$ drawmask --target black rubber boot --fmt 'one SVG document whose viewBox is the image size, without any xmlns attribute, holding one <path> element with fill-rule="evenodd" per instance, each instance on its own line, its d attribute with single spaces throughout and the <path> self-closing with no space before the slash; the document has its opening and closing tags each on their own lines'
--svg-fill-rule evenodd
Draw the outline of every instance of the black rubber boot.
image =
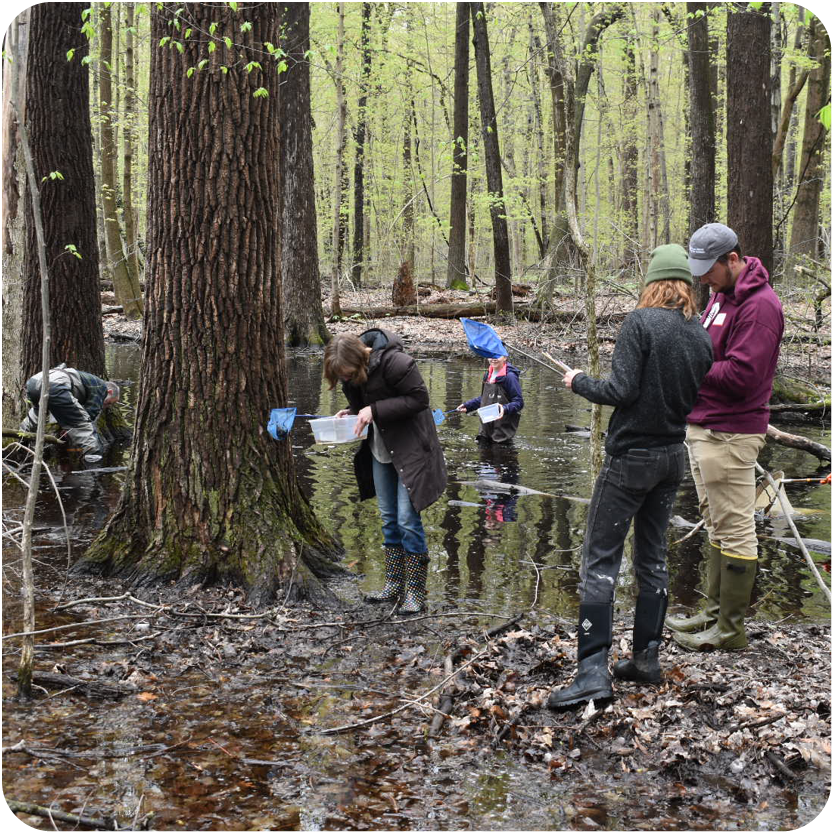
<svg viewBox="0 0 833 833">
<path fill-rule="evenodd" d="M 598 703 L 609 702 L 613 696 L 610 674 L 608 667 L 608 653 L 612 640 L 612 604 L 584 603 L 579 606 L 578 655 L 578 670 L 574 680 L 570 686 L 551 692 L 547 702 L 549 708 L 558 710 L 572 708 L 592 700 Z"/>
<path fill-rule="evenodd" d="M 613 665 L 613 675 L 618 679 L 654 684 L 661 682 L 662 676 L 659 661 L 659 650 L 664 618 L 668 602 L 667 592 L 661 593 L 640 593 L 637 599 L 634 622 L 632 658 L 618 661 Z"/>
<path fill-rule="evenodd" d="M 394 601 L 401 597 L 405 586 L 405 565 L 406 551 L 400 546 L 390 546 L 385 548 L 385 585 L 381 591 L 365 595 L 366 600 L 373 603 L 381 603 Z"/>
<path fill-rule="evenodd" d="M 405 552 L 405 559 L 406 575 L 403 601 L 396 612 L 402 615 L 411 615 L 419 613 L 425 610 L 425 601 L 427 593 L 427 573 L 429 560 L 428 553 L 415 553 Z"/>
</svg>

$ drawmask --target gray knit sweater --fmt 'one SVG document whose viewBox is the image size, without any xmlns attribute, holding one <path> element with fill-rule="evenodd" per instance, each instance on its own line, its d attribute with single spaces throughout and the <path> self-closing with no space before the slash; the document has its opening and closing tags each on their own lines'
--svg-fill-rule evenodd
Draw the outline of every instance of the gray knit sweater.
<svg viewBox="0 0 833 833">
<path fill-rule="evenodd" d="M 698 389 L 713 360 L 711 340 L 697 317 L 687 320 L 680 311 L 657 308 L 644 308 L 632 311 L 625 319 L 616 341 L 610 376 L 600 381 L 582 373 L 574 377 L 571 390 L 592 402 L 616 407 L 609 422 L 605 451 L 612 456 L 622 455 L 630 448 L 652 448 L 683 443 L 686 431 L 686 418 L 695 403 Z"/>
</svg>

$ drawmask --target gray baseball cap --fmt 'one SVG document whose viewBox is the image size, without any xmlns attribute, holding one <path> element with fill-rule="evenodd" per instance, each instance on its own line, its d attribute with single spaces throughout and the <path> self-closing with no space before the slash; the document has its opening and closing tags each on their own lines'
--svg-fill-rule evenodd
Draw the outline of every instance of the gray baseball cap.
<svg viewBox="0 0 833 833">
<path fill-rule="evenodd" d="M 722 223 L 709 223 L 699 228 L 690 238 L 688 248 L 688 262 L 693 276 L 699 277 L 707 273 L 719 257 L 733 250 L 738 245 L 738 237 L 732 229 Z"/>
</svg>

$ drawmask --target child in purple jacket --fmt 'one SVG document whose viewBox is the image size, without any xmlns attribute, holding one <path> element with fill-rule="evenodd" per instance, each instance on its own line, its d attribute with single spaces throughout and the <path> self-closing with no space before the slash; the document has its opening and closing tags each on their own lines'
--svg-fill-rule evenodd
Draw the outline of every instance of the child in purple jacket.
<svg viewBox="0 0 833 833">
<path fill-rule="evenodd" d="M 457 410 L 466 413 L 488 405 L 497 403 L 500 407 L 500 415 L 497 420 L 482 424 L 476 439 L 486 442 L 503 443 L 511 441 L 515 435 L 520 421 L 520 412 L 524 406 L 518 369 L 508 363 L 508 357 L 504 355 L 498 358 L 489 358 L 489 369 L 484 375 L 481 395 L 458 406 Z"/>
</svg>

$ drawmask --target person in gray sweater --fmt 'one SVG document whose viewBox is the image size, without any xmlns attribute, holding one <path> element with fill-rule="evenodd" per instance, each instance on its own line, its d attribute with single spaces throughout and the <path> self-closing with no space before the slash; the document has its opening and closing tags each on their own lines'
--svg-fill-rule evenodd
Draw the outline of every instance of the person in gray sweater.
<svg viewBox="0 0 833 833">
<path fill-rule="evenodd" d="M 659 647 L 667 602 L 666 530 L 686 464 L 684 446 L 686 418 L 695 403 L 699 386 L 712 363 L 712 342 L 698 319 L 686 252 L 680 245 L 670 244 L 654 249 L 638 307 L 627 316 L 616 341 L 610 376 L 599 381 L 576 369 L 564 375 L 564 385 L 589 401 L 615 407 L 608 426 L 604 464 L 596 482 L 589 509 L 582 555 L 578 631 L 578 671 L 572 685 L 551 692 L 547 705 L 554 709 L 572 708 L 590 700 L 607 701 L 613 694 L 607 658 L 611 644 L 614 595 L 627 532 L 634 522 L 633 562 L 638 588 L 634 621 L 632 658 L 617 661 L 612 672 L 619 679 L 651 683 L 660 682 Z"/>
</svg>

